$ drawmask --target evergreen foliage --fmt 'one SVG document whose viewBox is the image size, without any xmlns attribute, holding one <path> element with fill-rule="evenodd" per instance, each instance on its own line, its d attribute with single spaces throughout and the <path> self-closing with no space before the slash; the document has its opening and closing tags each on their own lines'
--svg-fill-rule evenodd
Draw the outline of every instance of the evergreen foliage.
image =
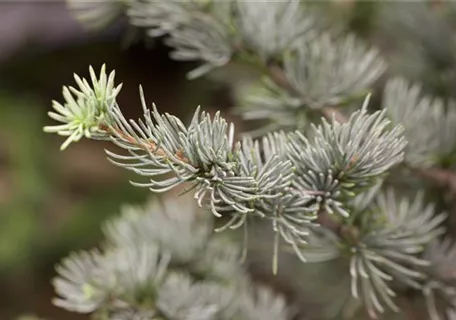
<svg viewBox="0 0 456 320">
<path fill-rule="evenodd" d="M 239 262 L 239 251 L 236 247 L 220 238 L 214 238 L 211 234 L 211 221 L 186 198 L 176 202 L 173 198 L 159 205 L 154 200 L 144 208 L 129 206 L 124 207 L 120 217 L 107 222 L 103 228 L 106 238 L 101 249 L 73 253 L 57 267 L 58 277 L 53 281 L 58 297 L 54 300 L 55 304 L 68 310 L 81 313 L 95 313 L 95 317 L 121 320 L 138 319 L 256 319 L 259 314 L 264 319 L 287 319 L 289 312 L 282 297 L 272 294 L 267 288 L 257 285 L 251 285 L 249 277 L 243 270 Z"/>
<path fill-rule="evenodd" d="M 361 302 L 371 319 L 390 310 L 400 312 L 404 306 L 398 297 L 410 290 L 423 296 L 432 320 L 454 319 L 456 312 L 454 274 L 451 270 L 455 254 L 453 240 L 444 237 L 446 216 L 429 203 L 422 192 L 411 198 L 399 195 L 386 179 L 392 170 L 411 172 L 441 182 L 454 158 L 456 125 L 454 110 L 439 99 L 425 96 L 419 86 L 399 77 L 390 79 L 385 86 L 382 110 L 369 111 L 369 91 L 386 69 L 386 63 L 375 49 L 366 46 L 352 35 L 338 37 L 317 24 L 313 10 L 299 1 L 268 2 L 199 0 L 175 1 L 130 0 L 123 3 L 105 1 L 98 4 L 98 11 L 107 19 L 124 12 L 132 25 L 146 29 L 149 37 L 165 36 L 173 59 L 201 61 L 201 66 L 190 72 L 189 78 L 194 78 L 231 63 L 241 64 L 257 71 L 259 78 L 240 93 L 239 111 L 247 119 L 273 119 L 252 137 L 247 136 L 236 142 L 234 126 L 217 113 L 212 116 L 198 107 L 188 125 L 169 113 L 162 114 L 154 104 L 149 109 L 141 87 L 139 92 L 144 117 L 135 121 L 125 118 L 116 99 L 122 85 L 115 85 L 114 72 L 107 74 L 104 65 L 98 76 L 90 67 L 90 82 L 75 75 L 78 88 L 63 87 L 63 103 L 54 102 L 49 116 L 62 124 L 45 127 L 45 131 L 54 132 L 66 137 L 62 150 L 83 137 L 111 141 L 126 152 L 105 151 L 113 164 L 138 173 L 142 180 L 132 184 L 162 193 L 175 188 L 186 188 L 198 205 L 217 218 L 213 227 L 209 215 L 193 213 L 191 206 L 168 202 L 162 210 L 152 205 L 143 211 L 128 207 L 122 217 L 104 225 L 107 241 L 102 249 L 70 255 L 58 268 L 59 276 L 54 283 L 58 296 L 56 304 L 71 311 L 96 314 L 109 319 L 293 319 L 293 313 L 282 298 L 251 281 L 244 271 L 235 248 L 210 232 L 244 228 L 246 250 L 250 226 L 261 221 L 270 222 L 274 236 L 272 247 L 272 272 L 277 274 L 279 250 L 290 251 L 304 263 L 340 259 L 347 261 L 346 272 L 351 278 L 351 296 Z M 82 4 L 75 13 L 88 25 L 97 26 L 97 15 L 85 14 Z M 359 109 L 347 116 L 347 108 L 354 105 Z M 442 183 L 451 188 L 451 180 Z"/>
</svg>

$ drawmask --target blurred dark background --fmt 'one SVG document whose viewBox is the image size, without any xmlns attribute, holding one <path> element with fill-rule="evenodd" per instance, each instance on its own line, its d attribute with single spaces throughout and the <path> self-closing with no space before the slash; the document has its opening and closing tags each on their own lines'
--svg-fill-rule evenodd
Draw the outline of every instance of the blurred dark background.
<svg viewBox="0 0 456 320">
<path fill-rule="evenodd" d="M 117 82 L 125 83 L 118 102 L 129 117 L 138 117 L 140 112 L 138 85 L 143 85 L 148 103 L 155 102 L 160 109 L 186 119 L 197 105 L 203 105 L 206 110 L 221 110 L 227 115 L 232 104 L 228 87 L 206 79 L 186 81 L 185 74 L 193 65 L 173 61 L 168 58 L 168 50 L 159 40 L 145 40 L 143 31 L 131 28 L 122 20 L 102 31 L 88 32 L 72 18 L 63 1 L 0 2 L 0 319 L 13 319 L 22 314 L 32 313 L 51 319 L 86 319 L 81 316 L 70 314 L 52 306 L 51 299 L 53 294 L 50 280 L 54 274 L 54 265 L 71 251 L 91 247 L 101 238 L 100 223 L 118 212 L 122 203 L 144 203 L 149 191 L 130 186 L 127 181 L 134 178 L 131 174 L 108 163 L 105 158 L 104 147 L 100 142 L 86 141 L 73 145 L 65 152 L 59 152 L 61 138 L 43 133 L 42 127 L 51 123 L 46 114 L 50 109 L 52 99 L 61 100 L 61 86 L 73 84 L 73 72 L 87 78 L 89 64 L 97 70 L 106 62 L 108 70 L 115 69 Z M 455 96 L 455 58 L 454 53 L 455 5 L 441 1 L 427 1 L 397 4 L 390 3 L 343 1 L 328 1 L 320 6 L 336 29 L 355 32 L 369 43 L 380 48 L 391 65 L 389 73 L 400 74 L 424 83 L 429 92 L 448 98 Z"/>
</svg>

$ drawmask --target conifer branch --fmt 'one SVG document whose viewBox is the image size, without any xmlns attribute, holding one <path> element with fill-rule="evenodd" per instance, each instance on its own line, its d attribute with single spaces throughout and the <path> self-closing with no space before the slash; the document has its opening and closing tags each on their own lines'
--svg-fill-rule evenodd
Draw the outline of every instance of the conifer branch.
<svg viewBox="0 0 456 320">
<path fill-rule="evenodd" d="M 411 83 L 405 79 L 396 77 L 389 80 L 386 85 L 383 95 L 383 108 L 387 110 L 390 118 L 396 123 L 402 123 L 405 129 L 404 133 L 408 141 L 408 145 L 403 166 L 419 176 L 441 187 L 446 188 L 454 195 L 456 195 L 456 173 L 450 169 L 443 168 L 441 164 L 447 157 L 451 157 L 455 153 L 454 139 L 456 132 L 456 114 L 454 101 L 449 101 L 446 106 L 442 99 L 428 96 L 422 93 L 421 85 Z"/>
<path fill-rule="evenodd" d="M 456 174 L 454 171 L 437 167 L 425 168 L 416 166 L 410 168 L 413 172 L 429 181 L 434 183 L 441 187 L 446 188 L 454 195 L 456 195 Z M 280 87 L 294 95 L 299 95 L 299 94 L 287 79 L 283 69 L 277 64 L 272 64 L 267 66 L 270 78 Z M 333 116 L 339 123 L 345 123 L 349 120 L 340 112 L 336 106 L 326 106 L 319 109 L 324 116 L 328 119 L 332 119 Z M 331 230 L 340 229 L 334 225 L 334 221 L 328 222 L 328 226 Z M 328 216 L 321 219 L 324 225 L 328 221 L 332 221 Z"/>
<path fill-rule="evenodd" d="M 150 182 L 132 184 L 159 192 L 164 192 L 189 181 L 195 185 L 194 196 L 200 206 L 206 205 L 215 216 L 231 215 L 229 222 L 218 230 L 234 229 L 244 225 L 248 215 L 271 219 L 274 230 L 292 247 L 302 260 L 307 261 L 299 247 L 306 243 L 309 231 L 318 215 L 323 215 L 321 222 L 342 237 L 357 233 L 354 228 L 335 227 L 331 215 L 351 216 L 344 201 L 375 181 L 377 177 L 401 160 L 405 142 L 401 135 L 401 128 L 397 127 L 390 131 L 386 129 L 387 121 L 382 112 L 367 115 L 368 98 L 360 111 L 354 113 L 347 123 L 341 124 L 334 119 L 313 128 L 314 138 L 310 140 L 298 132 L 287 135 L 280 133 L 271 134 L 257 141 L 247 138 L 234 143 L 234 125 L 228 125 L 218 112 L 213 119 L 198 108 L 189 126 L 185 126 L 178 118 L 167 114 L 161 115 L 153 104 L 153 110 L 147 108 L 142 88 L 140 92 L 144 118 L 137 121 L 125 119 L 115 100 L 104 102 L 90 91 L 97 90 L 97 83 L 106 83 L 93 78 L 94 89 L 84 84 L 85 95 L 74 89 L 74 94 L 79 97 L 79 113 L 83 113 L 88 106 L 96 105 L 100 107 L 87 115 L 86 123 L 93 125 L 86 130 L 99 132 L 102 139 L 111 141 L 129 152 L 129 156 L 121 155 L 108 151 L 109 160 L 114 164 L 133 171 L 149 178 Z M 66 103 L 57 109 L 62 115 L 53 118 L 62 122 L 73 121 L 64 117 L 72 107 L 73 98 L 65 94 Z M 110 75 L 107 90 L 102 96 L 111 97 L 114 77 Z M 106 79 L 103 68 L 99 79 Z M 89 118 L 101 112 L 103 117 Z M 72 131 L 68 130 L 64 133 L 72 136 Z M 313 145 L 324 146 L 319 150 Z M 165 180 L 155 177 L 166 176 Z"/>
<path fill-rule="evenodd" d="M 299 1 L 270 2 L 191 0 L 187 1 L 130 1 L 127 12 L 132 24 L 146 28 L 149 37 L 167 35 L 166 43 L 173 48 L 171 58 L 178 60 L 200 60 L 202 65 L 188 74 L 190 79 L 236 61 L 255 68 L 268 79 L 254 85 L 244 114 L 251 119 L 273 118 L 278 122 L 266 128 L 270 131 L 260 139 L 245 138 L 234 142 L 234 126 L 217 114 L 213 117 L 197 109 L 190 124 L 186 125 L 172 115 L 159 113 L 155 105 L 148 109 L 141 89 L 140 94 L 144 117 L 136 121 L 125 119 L 115 99 L 121 87 L 114 88 L 113 73 L 107 78 L 103 68 L 98 80 L 91 69 L 92 86 L 75 76 L 79 89 L 64 89 L 65 104 L 53 104 L 55 111 L 49 116 L 62 124 L 45 129 L 68 137 L 61 149 L 84 137 L 111 141 L 126 151 L 128 155 L 107 152 L 109 161 L 148 179 L 147 183 L 132 183 L 156 192 L 163 192 L 187 183 L 193 184 L 194 199 L 217 217 L 226 216 L 229 222 L 215 231 L 246 227 L 250 216 L 269 220 L 274 234 L 273 273 L 277 271 L 279 247 L 284 243 L 302 262 L 331 260 L 343 255 L 348 257 L 352 296 L 363 301 L 371 319 L 388 308 L 399 312 L 393 281 L 423 292 L 431 315 L 438 315 L 435 305 L 435 295 L 443 293 L 452 298 L 454 288 L 435 280 L 425 269 L 441 258 L 422 254 L 424 247 L 444 233 L 444 214 L 437 214 L 432 206 L 424 203 L 422 193 L 413 199 L 398 198 L 392 190 L 381 192 L 381 181 L 390 169 L 404 160 L 405 139 L 402 134 L 405 129 L 409 144 L 405 157 L 406 164 L 442 185 L 453 188 L 454 180 L 438 167 L 439 161 L 454 152 L 452 142 L 456 133 L 456 113 L 445 112 L 441 102 L 431 103 L 428 99 L 418 100 L 415 89 L 408 90 L 402 83 L 395 82 L 386 87 L 386 107 L 371 114 L 367 113 L 368 96 L 361 109 L 346 118 L 340 110 L 350 99 L 362 96 L 386 69 L 386 64 L 375 49 L 366 46 L 352 35 L 336 38 L 326 32 L 315 32 L 314 20 L 305 14 Z M 133 290 L 135 283 L 123 283 L 124 266 L 135 272 L 136 262 L 149 257 L 146 269 L 136 273 L 153 278 L 152 287 L 160 287 L 163 300 L 156 301 L 162 318 L 173 318 L 182 309 L 190 313 L 186 300 L 198 306 L 198 316 L 208 320 L 227 305 L 225 295 L 214 304 L 212 298 L 221 292 L 212 286 L 192 287 L 190 278 L 169 272 L 175 267 L 164 253 L 170 251 L 187 263 L 189 258 L 187 242 L 161 251 L 137 246 L 144 241 L 138 236 L 162 234 L 150 224 L 146 227 L 128 220 L 111 225 L 113 243 L 120 244 L 126 241 L 130 246 L 111 255 L 85 254 L 66 260 L 56 287 L 64 298 L 58 301 L 64 307 L 86 312 L 102 305 L 105 299 L 125 293 L 116 287 L 105 292 L 94 279 L 95 273 L 111 264 L 115 268 L 107 270 L 119 281 L 122 290 Z M 275 312 L 264 315 L 255 310 L 255 318 L 284 318 L 283 309 L 278 302 Z M 106 2 L 99 6 L 110 18 L 119 13 L 120 8 Z M 431 134 L 416 131 L 414 125 L 417 120 L 432 127 Z M 67 276 L 75 271 L 74 264 L 83 269 L 72 277 L 90 283 L 87 288 Z M 191 272 L 204 270 L 208 261 L 186 267 Z M 122 311 L 123 318 L 142 313 L 135 307 Z M 268 305 L 272 299 L 263 293 L 255 302 Z M 310 123 L 315 112 L 323 115 L 320 125 Z M 206 250 L 213 256 L 220 252 L 216 245 Z M 430 109 L 435 110 L 429 123 L 423 120 Z M 190 298 L 204 292 L 204 301 L 195 301 Z M 165 238 L 162 243 L 172 244 L 174 239 Z M 219 309 L 208 308 L 208 300 Z M 442 253 L 449 251 L 448 245 L 443 245 Z M 178 296 L 177 302 L 167 299 Z M 145 225 L 151 221 L 139 219 Z"/>
</svg>

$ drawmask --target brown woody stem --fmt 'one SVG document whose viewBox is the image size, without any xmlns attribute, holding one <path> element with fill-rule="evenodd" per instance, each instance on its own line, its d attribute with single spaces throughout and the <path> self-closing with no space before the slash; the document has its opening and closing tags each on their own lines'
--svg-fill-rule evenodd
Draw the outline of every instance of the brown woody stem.
<svg viewBox="0 0 456 320">
<path fill-rule="evenodd" d="M 452 194 L 452 195 L 456 196 L 456 173 L 450 170 L 439 168 L 428 168 L 424 169 L 418 168 L 411 168 L 412 172 L 413 172 L 422 177 L 432 182 L 438 186 L 444 188 L 448 188 Z"/>
<path fill-rule="evenodd" d="M 128 134 L 117 128 L 112 127 L 107 125 L 101 124 L 99 127 L 108 134 L 116 136 L 119 136 L 126 141 L 131 144 L 145 150 L 149 152 L 153 152 L 155 154 L 159 156 L 166 157 L 167 155 L 165 151 L 161 148 L 158 148 L 156 143 L 152 141 L 143 141 L 143 143 L 138 142 L 134 137 Z M 183 152 L 179 150 L 176 152 L 175 156 L 182 161 L 189 164 L 189 159 L 185 157 Z"/>
</svg>

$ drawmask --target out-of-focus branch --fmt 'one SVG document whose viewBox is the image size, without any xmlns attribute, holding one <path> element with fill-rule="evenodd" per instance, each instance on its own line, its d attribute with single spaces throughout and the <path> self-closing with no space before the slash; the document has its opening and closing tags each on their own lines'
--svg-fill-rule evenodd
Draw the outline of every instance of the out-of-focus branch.
<svg viewBox="0 0 456 320">
<path fill-rule="evenodd" d="M 411 168 L 412 172 L 413 172 L 422 177 L 432 182 L 440 187 L 448 188 L 454 196 L 456 194 L 456 172 L 451 171 L 446 169 L 438 168 L 428 168 L 424 169 L 418 168 Z"/>
<path fill-rule="evenodd" d="M 300 95 L 296 90 L 290 83 L 286 77 L 282 68 L 276 64 L 274 64 L 269 66 L 269 75 L 272 80 L 279 86 L 296 95 Z M 334 116 L 336 120 L 340 123 L 344 123 L 349 120 L 333 106 L 329 106 L 321 109 L 322 114 L 328 119 L 330 119 Z"/>
</svg>

